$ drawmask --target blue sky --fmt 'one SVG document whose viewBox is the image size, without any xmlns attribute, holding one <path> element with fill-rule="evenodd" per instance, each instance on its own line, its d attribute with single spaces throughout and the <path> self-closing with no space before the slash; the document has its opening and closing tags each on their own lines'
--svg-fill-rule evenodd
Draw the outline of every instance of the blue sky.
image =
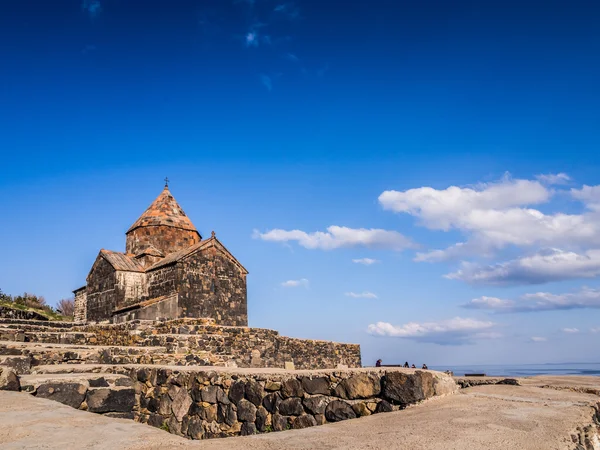
<svg viewBox="0 0 600 450">
<path fill-rule="evenodd" d="M 0 124 L 2 232 L 0 236 L 0 288 L 7 293 L 34 292 L 54 303 L 81 285 L 99 249 L 124 250 L 124 233 L 160 191 L 167 175 L 174 195 L 204 236 L 213 230 L 248 269 L 250 326 L 278 329 L 284 335 L 361 343 L 365 365 L 380 357 L 387 363 L 408 361 L 433 365 L 578 361 L 599 362 L 600 300 L 600 133 L 600 9 L 596 2 L 338 2 L 247 0 L 232 1 L 94 0 L 57 2 L 24 0 L 0 3 Z"/>
</svg>

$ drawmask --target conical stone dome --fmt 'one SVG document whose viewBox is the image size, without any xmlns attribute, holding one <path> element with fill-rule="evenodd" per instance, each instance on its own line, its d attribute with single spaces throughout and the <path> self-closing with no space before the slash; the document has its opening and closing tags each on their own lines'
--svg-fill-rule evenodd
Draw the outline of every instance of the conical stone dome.
<svg viewBox="0 0 600 450">
<path fill-rule="evenodd" d="M 189 218 L 175 199 L 166 185 L 161 193 L 127 231 L 126 252 L 132 255 L 142 255 L 145 249 L 151 246 L 159 250 L 166 256 L 167 254 L 184 249 L 201 241 L 201 236 Z"/>
</svg>

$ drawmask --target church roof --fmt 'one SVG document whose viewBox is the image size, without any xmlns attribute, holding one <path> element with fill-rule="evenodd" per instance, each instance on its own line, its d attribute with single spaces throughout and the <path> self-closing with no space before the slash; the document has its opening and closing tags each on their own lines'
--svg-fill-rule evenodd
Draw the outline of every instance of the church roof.
<svg viewBox="0 0 600 450">
<path fill-rule="evenodd" d="M 129 229 L 127 233 L 139 227 L 156 226 L 168 226 L 181 229 L 193 231 L 197 231 L 191 221 L 169 191 L 166 185 L 161 193 L 146 210 Z"/>
<path fill-rule="evenodd" d="M 194 253 L 199 250 L 212 246 L 217 246 L 237 265 L 241 268 L 243 272 L 247 274 L 248 272 L 245 268 L 214 235 L 214 232 L 212 237 L 204 240 L 185 249 L 170 254 L 146 269 L 146 272 L 151 271 L 170 264 L 175 263 Z"/>
<path fill-rule="evenodd" d="M 115 270 L 135 272 L 144 272 L 144 268 L 134 257 L 118 252 L 102 249 L 100 253 L 113 267 Z"/>
</svg>

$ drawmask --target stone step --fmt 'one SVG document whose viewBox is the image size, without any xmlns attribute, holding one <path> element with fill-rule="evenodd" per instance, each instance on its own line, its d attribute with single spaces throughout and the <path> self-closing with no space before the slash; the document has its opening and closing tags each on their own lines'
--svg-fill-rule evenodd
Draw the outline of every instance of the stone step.
<svg viewBox="0 0 600 450">
<path fill-rule="evenodd" d="M 55 374 L 45 374 L 23 375 L 19 377 L 22 390 L 38 397 L 54 400 L 77 409 L 81 409 L 96 413 L 106 414 L 107 416 L 134 419 L 136 404 L 136 395 L 132 379 L 125 374 L 87 373 Z"/>
<path fill-rule="evenodd" d="M 133 363 L 152 364 L 167 361 L 167 363 L 175 362 L 163 347 L 138 347 L 106 346 L 51 344 L 14 342 L 0 342 L 0 355 L 7 357 L 29 357 L 29 368 L 44 365 L 53 365 L 87 363 L 129 364 Z"/>
<path fill-rule="evenodd" d="M 84 345 L 88 344 L 91 338 L 95 338 L 95 333 L 67 331 L 43 332 L 31 332 L 25 331 L 25 342 L 59 343 L 66 344 L 73 344 Z"/>
<path fill-rule="evenodd" d="M 18 319 L 4 318 L 0 317 L 0 324 L 6 325 L 9 324 L 34 325 L 46 326 L 47 327 L 68 329 L 74 326 L 73 322 L 46 321 L 36 320 Z"/>
</svg>

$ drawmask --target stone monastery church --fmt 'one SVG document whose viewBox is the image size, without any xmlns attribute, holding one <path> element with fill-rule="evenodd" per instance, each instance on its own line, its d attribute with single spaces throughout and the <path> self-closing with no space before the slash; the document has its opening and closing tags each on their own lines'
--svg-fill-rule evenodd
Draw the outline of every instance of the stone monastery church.
<svg viewBox="0 0 600 450">
<path fill-rule="evenodd" d="M 75 297 L 75 320 L 79 322 L 96 322 L 109 321 L 115 323 L 136 319 L 213 318 L 218 325 L 248 326 L 246 277 L 248 272 L 215 236 L 214 231 L 208 239 L 203 238 L 165 185 L 163 191 L 129 229 L 126 233 L 125 253 L 101 249 L 86 279 L 86 285 L 74 291 Z"/>
</svg>

